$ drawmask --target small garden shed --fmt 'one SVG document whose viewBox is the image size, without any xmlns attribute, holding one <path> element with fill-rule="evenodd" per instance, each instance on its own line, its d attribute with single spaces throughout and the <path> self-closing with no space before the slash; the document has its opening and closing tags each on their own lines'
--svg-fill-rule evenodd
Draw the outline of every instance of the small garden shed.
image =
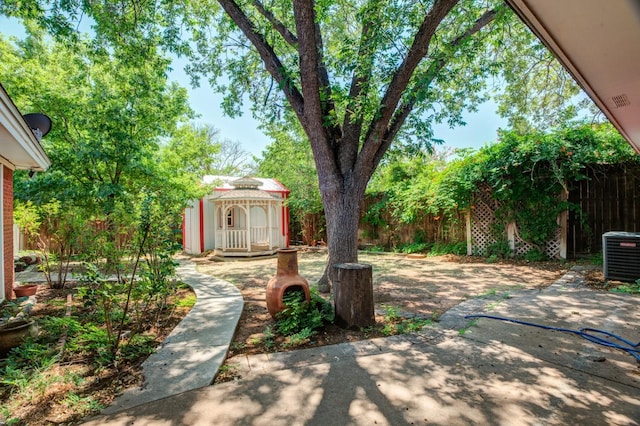
<svg viewBox="0 0 640 426">
<path fill-rule="evenodd" d="M 285 203 L 290 191 L 276 179 L 253 178 L 247 177 L 241 178 L 225 176 L 204 176 L 204 184 L 216 186 L 211 193 L 199 200 L 193 200 L 183 215 L 183 248 L 186 253 L 197 254 L 207 251 L 214 251 L 216 255 L 226 257 L 246 257 L 273 254 L 279 248 L 287 247 L 289 243 L 289 211 Z"/>
<path fill-rule="evenodd" d="M 0 174 L 2 181 L 0 188 L 0 217 L 2 225 L 2 232 L 0 232 L 0 245 L 3 249 L 3 266 L 0 270 L 0 300 L 12 298 L 14 276 L 13 203 L 13 171 L 19 169 L 24 169 L 34 171 L 44 171 L 49 167 L 50 161 L 40 144 L 38 139 L 2 86 L 0 84 Z"/>
</svg>

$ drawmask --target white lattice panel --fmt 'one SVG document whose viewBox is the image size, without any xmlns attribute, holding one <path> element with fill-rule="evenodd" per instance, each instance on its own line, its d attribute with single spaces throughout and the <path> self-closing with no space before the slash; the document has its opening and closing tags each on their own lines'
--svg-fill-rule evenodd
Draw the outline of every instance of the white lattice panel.
<svg viewBox="0 0 640 426">
<path fill-rule="evenodd" d="M 499 202 L 492 198 L 490 190 L 488 186 L 482 184 L 474 196 L 475 203 L 472 208 L 471 220 L 472 250 L 473 254 L 483 254 L 489 245 L 496 242 L 495 238 L 492 235 L 491 228 L 495 221 L 495 210 L 500 206 Z M 562 230 L 559 225 L 553 238 L 545 243 L 545 254 L 551 258 L 561 258 Z M 515 256 L 523 256 L 534 247 L 522 239 L 518 233 L 516 223 L 512 244 Z M 505 228 L 505 237 L 507 232 Z"/>
<path fill-rule="evenodd" d="M 488 246 L 496 242 L 492 235 L 491 228 L 495 221 L 495 211 L 499 205 L 497 201 L 492 199 L 490 190 L 488 186 L 484 185 L 476 192 L 474 197 L 475 201 L 472 210 L 471 221 L 472 243 L 472 250 L 474 254 L 483 254 Z"/>
<path fill-rule="evenodd" d="M 554 259 L 558 259 L 562 257 L 561 251 L 562 241 L 562 229 L 559 227 L 556 231 L 554 238 L 551 240 L 546 242 L 545 252 L 550 258 Z"/>
<path fill-rule="evenodd" d="M 514 239 L 514 255 L 517 256 L 523 256 L 529 251 L 533 248 L 533 246 L 527 242 L 522 239 L 519 235 L 517 231 L 517 223 L 516 225 L 516 231 Z"/>
</svg>

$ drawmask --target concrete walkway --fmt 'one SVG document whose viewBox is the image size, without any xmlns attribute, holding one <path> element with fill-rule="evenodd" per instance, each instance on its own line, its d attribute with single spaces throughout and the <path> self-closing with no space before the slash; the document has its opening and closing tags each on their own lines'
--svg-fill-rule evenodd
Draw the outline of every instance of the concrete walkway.
<svg viewBox="0 0 640 426">
<path fill-rule="evenodd" d="M 177 394 L 211 385 L 215 375 L 225 359 L 243 308 L 243 299 L 239 290 L 231 283 L 197 272 L 194 263 L 181 259 L 177 274 L 181 280 L 193 288 L 197 296 L 196 304 L 188 314 L 149 358 L 142 364 L 144 379 L 142 387 L 127 390 L 102 412 L 109 414 Z"/>
<path fill-rule="evenodd" d="M 639 296 L 594 292 L 580 285 L 581 271 L 572 271 L 548 289 L 516 292 L 507 299 L 485 300 L 471 299 L 444 316 L 440 324 L 427 328 L 421 334 L 398 336 L 283 353 L 238 357 L 229 360 L 237 368 L 238 380 L 187 392 L 90 420 L 88 425 L 303 425 L 400 425 L 409 424 L 450 425 L 566 425 L 640 425 L 640 368 L 635 358 L 621 351 L 596 345 L 576 336 L 487 319 L 472 321 L 464 319 L 464 314 L 481 312 L 574 329 L 587 326 L 606 330 L 635 342 L 640 339 L 637 327 L 640 323 Z"/>
</svg>

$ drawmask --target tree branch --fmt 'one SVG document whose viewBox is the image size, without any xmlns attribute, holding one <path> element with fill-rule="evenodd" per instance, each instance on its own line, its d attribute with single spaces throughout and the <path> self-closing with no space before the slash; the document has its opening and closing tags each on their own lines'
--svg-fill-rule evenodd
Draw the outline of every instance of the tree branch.
<svg viewBox="0 0 640 426">
<path fill-rule="evenodd" d="M 258 0 L 253 0 L 253 4 L 261 15 L 263 15 L 272 26 L 282 37 L 288 44 L 294 47 L 297 47 L 298 40 L 295 34 L 294 34 L 279 20 L 269 11 L 265 9 L 263 4 Z"/>
<path fill-rule="evenodd" d="M 318 67 L 319 89 L 322 92 L 320 97 L 323 120 L 329 136 L 329 142 L 334 143 L 339 142 L 333 148 L 337 153 L 337 157 L 341 159 L 340 150 L 344 145 L 339 143 L 342 137 L 342 131 L 337 122 L 335 107 L 332 91 L 326 66 L 323 57 L 324 50 L 320 27 L 316 21 L 315 26 L 316 47 L 318 54 Z"/>
<path fill-rule="evenodd" d="M 301 121 L 304 119 L 304 100 L 302 95 L 295 86 L 293 80 L 269 43 L 265 40 L 264 36 L 256 31 L 253 24 L 246 15 L 240 8 L 234 0 L 218 0 L 218 2 L 229 16 L 236 24 L 249 40 L 258 52 L 267 70 L 278 83 L 296 114 Z"/>
<path fill-rule="evenodd" d="M 347 163 L 351 165 L 356 161 L 359 144 L 359 140 L 363 124 L 363 114 L 359 111 L 358 102 L 358 98 L 366 86 L 370 81 L 373 70 L 374 56 L 370 51 L 376 35 L 377 27 L 376 22 L 383 3 L 378 1 L 373 1 L 369 4 L 372 9 L 370 14 L 365 14 L 369 19 L 362 23 L 362 31 L 359 44 L 356 66 L 353 73 L 349 95 L 349 102 L 346 109 L 343 125 L 343 140 L 351 142 L 348 146 L 343 147 L 342 157 L 344 157 L 343 163 Z"/>
<path fill-rule="evenodd" d="M 315 21 L 315 12 L 313 0 L 294 0 L 293 5 L 298 41 L 298 46 L 302 92 L 305 100 L 303 126 L 309 138 L 318 170 L 326 170 L 330 173 L 322 173 L 333 181 L 327 182 L 320 181 L 321 193 L 325 194 L 329 192 L 335 193 L 335 188 L 338 184 L 337 178 L 339 174 L 338 164 L 325 123 L 326 116 L 327 99 L 322 100 L 322 96 L 328 96 L 328 78 L 325 67 L 321 60 L 322 41 L 319 32 L 319 27 Z M 326 185 L 334 186 L 334 191 L 329 190 Z"/>
<path fill-rule="evenodd" d="M 371 160 L 376 157 L 381 147 L 386 129 L 415 70 L 421 61 L 426 55 L 429 49 L 431 38 L 444 18 L 448 15 L 453 7 L 457 4 L 459 0 L 436 0 L 431 9 L 425 17 L 419 29 L 414 38 L 411 48 L 402 63 L 397 69 L 381 101 L 377 119 L 372 122 L 367 133 L 356 167 L 361 171 L 372 169 Z M 389 140 L 386 145 L 390 144 Z"/>
<path fill-rule="evenodd" d="M 427 90 L 431 83 L 447 64 L 450 56 L 441 55 L 440 57 L 434 60 L 424 74 L 416 79 L 418 82 L 408 95 L 406 101 L 396 110 L 392 119 L 383 137 L 383 141 L 375 155 L 373 163 L 378 165 L 386 151 L 411 112 L 418 98 L 418 93 Z M 494 9 L 486 11 L 481 17 L 476 20 L 472 26 L 453 40 L 448 43 L 448 50 L 454 50 L 460 47 L 463 42 L 471 37 L 492 22 L 500 11 L 505 6 L 500 6 Z"/>
</svg>

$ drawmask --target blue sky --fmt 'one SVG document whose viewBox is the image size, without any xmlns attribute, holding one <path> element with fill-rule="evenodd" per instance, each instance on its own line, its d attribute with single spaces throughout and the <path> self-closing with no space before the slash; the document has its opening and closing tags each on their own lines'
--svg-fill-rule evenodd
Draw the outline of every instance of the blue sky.
<svg viewBox="0 0 640 426">
<path fill-rule="evenodd" d="M 258 128 L 258 122 L 252 118 L 248 109 L 240 118 L 232 118 L 225 116 L 220 107 L 222 97 L 211 89 L 207 82 L 203 79 L 199 88 L 192 88 L 186 75 L 181 66 L 176 65 L 170 74 L 170 78 L 189 90 L 190 107 L 201 116 L 195 121 L 204 124 L 211 124 L 220 131 L 221 138 L 240 141 L 244 149 L 254 155 L 259 156 L 270 141 Z M 479 148 L 485 144 L 496 140 L 497 128 L 506 127 L 506 121 L 497 116 L 494 103 L 484 103 L 476 113 L 467 113 L 464 118 L 468 125 L 451 129 L 446 125 L 435 125 L 434 130 L 434 138 L 445 140 L 445 146 L 456 148 Z M 0 16 L 0 33 L 20 37 L 24 37 L 24 32 L 19 21 Z"/>
</svg>

